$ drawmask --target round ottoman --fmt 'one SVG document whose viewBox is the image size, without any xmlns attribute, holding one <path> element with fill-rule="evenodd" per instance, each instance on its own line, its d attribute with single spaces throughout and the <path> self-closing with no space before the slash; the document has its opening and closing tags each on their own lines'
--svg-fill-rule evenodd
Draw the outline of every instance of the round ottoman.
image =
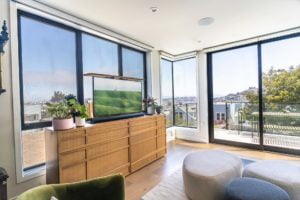
<svg viewBox="0 0 300 200">
<path fill-rule="evenodd" d="M 231 154 L 222 151 L 214 150 L 208 151 L 201 151 L 189 154 L 185 158 L 183 162 L 183 179 L 185 191 L 188 197 L 192 200 L 219 200 L 223 199 L 226 185 L 232 180 L 236 178 L 241 177 L 242 171 L 242 161 L 237 157 Z"/>
<path fill-rule="evenodd" d="M 251 177 L 267 181 L 276 185 L 280 187 L 286 191 L 288 193 L 291 200 L 299 200 L 300 198 L 300 167 L 293 165 L 288 162 L 284 161 L 274 161 L 268 160 L 270 161 L 260 161 L 247 165 L 243 173 L 244 178 L 245 177 Z"/>
<path fill-rule="evenodd" d="M 224 200 L 290 200 L 289 196 L 288 195 L 284 190 L 277 186 L 271 183 L 262 180 L 251 178 L 239 178 L 234 180 L 226 187 L 225 196 Z"/>
</svg>

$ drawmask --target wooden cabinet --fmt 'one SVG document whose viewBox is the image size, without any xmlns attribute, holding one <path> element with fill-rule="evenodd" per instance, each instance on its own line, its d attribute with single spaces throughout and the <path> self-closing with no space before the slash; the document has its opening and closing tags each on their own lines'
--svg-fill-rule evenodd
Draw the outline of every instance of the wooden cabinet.
<svg viewBox="0 0 300 200">
<path fill-rule="evenodd" d="M 48 129 L 46 136 L 47 183 L 62 183 L 79 181 L 111 174 L 121 173 L 125 176 L 141 168 L 166 154 L 166 135 L 165 116 L 161 115 L 154 115 L 102 123 L 91 125 L 81 128 L 76 128 L 64 131 L 55 131 Z"/>
</svg>

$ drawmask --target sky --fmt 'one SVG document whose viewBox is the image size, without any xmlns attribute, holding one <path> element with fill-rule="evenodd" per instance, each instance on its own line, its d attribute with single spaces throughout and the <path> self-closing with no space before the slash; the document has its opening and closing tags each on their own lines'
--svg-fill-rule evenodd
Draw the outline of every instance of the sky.
<svg viewBox="0 0 300 200">
<path fill-rule="evenodd" d="M 22 59 L 25 102 L 32 101 L 44 101 L 49 100 L 55 91 L 61 91 L 66 94 L 76 94 L 76 56 L 75 33 L 70 31 L 35 21 L 25 17 L 21 17 L 22 55 Z M 258 87 L 257 50 L 257 46 L 251 46 L 243 48 L 237 49 L 213 54 L 213 74 L 214 96 L 222 96 L 232 93 L 237 93 L 252 87 Z M 110 74 L 118 74 L 118 54 L 117 44 L 83 34 L 83 63 L 84 73 L 91 72 Z M 295 66 L 300 64 L 300 37 L 264 44 L 262 46 L 262 55 L 263 71 L 267 72 L 272 65 L 275 69 L 287 69 L 293 65 Z M 196 59 L 181 60 L 183 61 L 174 62 L 174 87 L 175 97 L 194 96 L 197 94 L 196 69 Z M 142 78 L 143 72 L 143 57 L 141 53 L 127 49 L 123 49 L 123 56 L 124 76 Z M 163 97 L 172 97 L 172 87 L 171 64 L 163 60 L 161 62 L 162 93 Z M 85 88 L 90 87 L 91 83 L 86 80 Z"/>
<path fill-rule="evenodd" d="M 21 17 L 22 58 L 24 90 L 24 98 L 25 102 L 40 102 L 50 100 L 55 91 L 60 91 L 66 94 L 72 94 L 76 95 L 77 91 L 76 80 L 76 37 L 74 32 L 43 23 L 26 17 Z M 83 33 L 82 39 L 83 61 L 83 73 L 90 73 L 88 72 L 107 74 L 118 75 L 118 45 L 112 42 L 94 37 Z M 124 48 L 122 49 L 123 57 L 122 61 L 123 67 L 123 72 L 124 76 L 140 78 L 143 78 L 144 64 L 143 53 Z M 92 84 L 90 80 L 86 79 L 84 80 L 87 98 L 90 98 L 92 91 Z M 124 83 L 123 87 L 129 88 L 128 83 Z M 119 85 L 118 82 L 114 82 L 112 87 Z M 103 85 L 109 87 L 107 83 L 102 81 Z"/>
<path fill-rule="evenodd" d="M 250 87 L 254 87 L 258 88 L 258 76 L 257 45 L 251 46 L 213 54 L 213 85 L 214 97 L 224 96 L 231 93 L 235 93 L 243 91 Z M 290 66 L 296 66 L 300 65 L 300 37 L 283 40 L 262 44 L 262 72 L 268 72 L 272 66 L 276 69 L 289 69 Z"/>
<path fill-rule="evenodd" d="M 196 82 L 197 77 L 196 75 L 197 71 L 196 60 L 195 58 L 190 58 L 192 59 L 188 59 L 179 61 L 173 63 L 174 79 L 174 96 L 177 97 L 196 97 L 197 95 L 197 80 Z M 161 78 L 162 98 L 168 98 L 172 97 L 172 62 L 162 59 L 161 62 Z"/>
</svg>

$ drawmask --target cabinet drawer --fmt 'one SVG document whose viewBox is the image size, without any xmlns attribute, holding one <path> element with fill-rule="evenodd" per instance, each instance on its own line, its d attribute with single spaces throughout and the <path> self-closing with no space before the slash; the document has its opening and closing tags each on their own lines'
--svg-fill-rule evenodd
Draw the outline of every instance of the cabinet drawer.
<svg viewBox="0 0 300 200">
<path fill-rule="evenodd" d="M 156 160 L 156 153 L 152 153 L 142 159 L 139 160 L 132 163 L 131 164 L 131 172 L 133 172 L 147 165 Z"/>
<path fill-rule="evenodd" d="M 129 147 L 128 141 L 128 137 L 124 137 L 126 138 L 120 139 L 115 141 L 102 144 L 99 144 L 93 145 L 87 148 L 87 158 L 90 159 L 95 157 L 98 156 L 102 155 L 102 156 L 108 153 L 113 152 L 120 149 L 127 148 Z"/>
<path fill-rule="evenodd" d="M 156 129 L 148 130 L 146 129 L 145 131 L 141 132 L 137 133 L 139 134 L 131 135 L 130 138 L 130 144 L 134 144 L 142 142 L 149 139 L 157 137 L 156 136 Z"/>
<path fill-rule="evenodd" d="M 131 162 L 134 162 L 143 158 L 154 152 L 156 152 L 156 138 L 151 138 L 151 139 L 144 141 L 140 143 L 135 144 L 131 144 L 131 150 L 130 148 L 131 156 Z"/>
<path fill-rule="evenodd" d="M 60 168 L 60 183 L 68 183 L 81 181 L 86 180 L 86 163 L 83 163 L 79 164 L 71 166 L 64 168 Z"/>
<path fill-rule="evenodd" d="M 138 123 L 130 124 L 129 129 L 130 134 L 135 134 L 135 132 L 138 132 L 149 129 L 156 129 L 157 125 L 157 123 L 155 119 L 153 120 L 152 120 L 142 123 Z"/>
<path fill-rule="evenodd" d="M 124 128 L 120 129 L 115 129 L 117 130 L 103 132 L 103 130 L 100 131 L 96 133 L 94 129 L 92 133 L 88 132 L 87 139 L 87 144 L 103 143 L 106 142 L 116 140 L 121 138 L 128 137 L 128 128 Z M 96 129 L 99 130 L 101 129 Z"/>
<path fill-rule="evenodd" d="M 82 150 L 76 151 L 68 153 L 60 154 L 59 157 L 59 163 L 62 168 L 63 168 L 74 165 L 85 162 L 86 160 L 85 154 L 85 150 L 84 149 Z"/>
<path fill-rule="evenodd" d="M 159 149 L 157 152 L 157 158 L 159 158 L 163 157 L 166 153 L 166 148 L 161 148 L 163 149 Z"/>
<path fill-rule="evenodd" d="M 157 137 L 157 149 L 159 149 L 166 146 L 166 135 L 161 135 Z"/>
<path fill-rule="evenodd" d="M 124 129 L 128 128 L 128 120 L 120 120 L 122 121 L 108 122 L 100 123 L 98 124 L 93 127 L 87 129 L 87 133 L 88 135 L 101 134 L 103 133 L 115 131 L 119 129 Z"/>
<path fill-rule="evenodd" d="M 85 146 L 86 139 L 84 130 L 80 130 L 80 131 L 69 132 L 65 133 L 59 133 L 58 136 L 58 145 L 59 153 L 63 152 L 68 151 L 74 150 Z"/>
<path fill-rule="evenodd" d="M 129 165 L 128 150 L 128 148 L 125 148 L 125 149 L 109 154 L 95 158 L 96 159 L 89 159 L 87 163 L 87 175 L 88 179 L 106 175 L 109 175 L 107 174 L 114 171 L 114 170 L 119 168 L 120 166 Z"/>
</svg>

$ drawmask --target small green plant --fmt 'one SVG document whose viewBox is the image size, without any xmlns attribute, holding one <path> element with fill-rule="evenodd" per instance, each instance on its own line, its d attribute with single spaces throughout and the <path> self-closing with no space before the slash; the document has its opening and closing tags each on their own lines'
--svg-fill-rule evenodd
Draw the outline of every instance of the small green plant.
<svg viewBox="0 0 300 200">
<path fill-rule="evenodd" d="M 68 105 L 68 101 L 66 100 L 61 101 L 63 102 L 55 103 L 47 103 L 47 111 L 50 116 L 51 116 L 55 119 L 68 119 L 72 117 L 72 108 Z"/>
<path fill-rule="evenodd" d="M 74 111 L 74 115 L 83 119 L 84 117 L 85 119 L 88 118 L 88 116 L 87 109 L 85 105 L 82 105 L 78 102 L 76 102 L 73 106 Z"/>
<path fill-rule="evenodd" d="M 157 113 L 157 114 L 161 114 L 163 107 L 162 105 L 155 105 L 155 109 Z"/>
<path fill-rule="evenodd" d="M 148 98 L 143 99 L 143 101 L 146 105 L 147 106 L 156 106 L 157 104 L 156 99 L 155 99 L 151 97 L 146 97 Z"/>
<path fill-rule="evenodd" d="M 72 115 L 76 117 L 85 118 L 85 119 L 89 117 L 88 116 L 87 110 L 85 105 L 81 105 L 77 100 L 75 96 L 71 98 L 68 98 L 67 102 L 71 109 L 72 113 Z"/>
</svg>

